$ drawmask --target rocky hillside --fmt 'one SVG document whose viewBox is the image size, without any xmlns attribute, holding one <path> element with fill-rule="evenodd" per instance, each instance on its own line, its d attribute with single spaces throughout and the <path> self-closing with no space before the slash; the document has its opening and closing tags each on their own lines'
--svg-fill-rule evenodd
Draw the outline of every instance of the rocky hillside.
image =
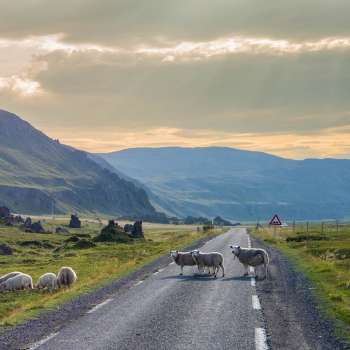
<svg viewBox="0 0 350 350">
<path fill-rule="evenodd" d="M 16 212 L 36 214 L 51 213 L 53 204 L 56 213 L 67 213 L 72 211 L 120 216 L 145 217 L 158 217 L 148 198 L 146 192 L 131 182 L 121 178 L 118 174 L 102 166 L 86 153 L 61 144 L 57 141 L 51 139 L 14 114 L 0 110 L 0 205 L 6 205 Z"/>
<path fill-rule="evenodd" d="M 215 147 L 203 148 L 187 148 L 170 147 L 166 148 L 147 148 L 129 149 L 102 155 L 111 164 L 127 175 L 133 176 L 148 187 L 152 193 L 150 197 L 155 206 L 166 211 L 169 215 L 214 217 L 218 215 L 231 220 L 266 220 L 277 211 L 284 219 L 338 219 L 350 217 L 350 160 L 330 159 L 308 159 L 300 161 L 282 158 L 259 152 L 251 152 L 228 148 Z"/>
</svg>

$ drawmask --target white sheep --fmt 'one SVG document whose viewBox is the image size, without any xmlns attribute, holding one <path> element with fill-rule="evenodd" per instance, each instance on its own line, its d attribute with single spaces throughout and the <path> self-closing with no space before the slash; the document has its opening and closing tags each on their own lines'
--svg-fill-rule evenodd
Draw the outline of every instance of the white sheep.
<svg viewBox="0 0 350 350">
<path fill-rule="evenodd" d="M 0 284 L 4 282 L 10 278 L 11 278 L 19 274 L 22 274 L 22 272 L 21 272 L 15 271 L 17 272 L 11 272 L 4 275 L 0 277 Z"/>
<path fill-rule="evenodd" d="M 8 279 L 0 285 L 0 291 L 12 291 L 26 289 L 33 289 L 33 285 L 32 278 L 31 276 L 23 273 L 22 273 Z"/>
<path fill-rule="evenodd" d="M 69 287 L 74 283 L 76 282 L 77 278 L 77 276 L 74 270 L 70 267 L 61 267 L 58 273 L 57 278 L 57 284 L 59 288 L 63 286 L 65 286 Z"/>
<path fill-rule="evenodd" d="M 258 266 L 263 265 L 265 270 L 265 278 L 269 277 L 268 276 L 268 267 L 270 259 L 268 253 L 264 249 L 256 248 L 242 248 L 239 246 L 231 246 L 230 247 L 234 256 L 238 258 L 239 261 L 243 264 L 246 271 L 244 274 L 245 276 L 248 275 L 248 266 L 252 266 L 254 267 Z"/>
<path fill-rule="evenodd" d="M 48 273 L 46 273 L 39 277 L 38 282 L 36 286 L 36 288 L 40 289 L 44 289 L 47 288 L 50 292 L 54 291 L 57 287 L 57 278 L 55 274 L 50 272 Z"/>
<path fill-rule="evenodd" d="M 203 268 L 207 267 L 209 270 L 209 274 L 210 272 L 210 268 L 213 268 L 214 277 L 216 278 L 217 274 L 220 269 L 222 270 L 222 277 L 224 277 L 224 259 L 222 254 L 217 252 L 213 252 L 205 253 L 196 250 L 192 252 L 192 256 L 193 258 L 196 262 L 198 266 Z"/>
<path fill-rule="evenodd" d="M 180 266 L 181 270 L 180 275 L 183 275 L 183 267 L 186 266 L 196 266 L 197 264 L 195 260 L 194 260 L 192 256 L 192 252 L 180 252 L 176 250 L 177 251 L 171 251 L 170 254 L 176 264 Z"/>
</svg>

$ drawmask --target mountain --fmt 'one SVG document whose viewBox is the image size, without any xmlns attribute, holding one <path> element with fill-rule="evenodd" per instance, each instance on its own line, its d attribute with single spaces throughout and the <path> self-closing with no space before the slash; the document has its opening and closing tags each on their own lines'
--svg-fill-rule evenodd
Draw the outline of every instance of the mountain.
<svg viewBox="0 0 350 350">
<path fill-rule="evenodd" d="M 230 220 L 266 220 L 277 212 L 284 220 L 323 219 L 330 219 L 350 217 L 350 160 L 322 159 L 290 160 L 259 152 L 253 152 L 221 147 L 191 148 L 165 147 L 167 148 L 142 148 L 128 149 L 101 155 L 104 159 L 124 173 L 144 183 L 152 193 L 150 197 L 154 205 L 169 214 L 184 217 L 189 215 L 212 217 L 219 215 Z"/>
<path fill-rule="evenodd" d="M 151 204 L 145 191 L 123 178 L 106 162 L 97 156 L 60 144 L 58 140 L 51 139 L 14 114 L 0 110 L 0 205 L 6 205 L 16 212 L 35 214 L 51 213 L 53 204 L 56 213 L 68 213 L 73 211 L 118 216 L 144 217 L 151 218 L 158 215 Z"/>
</svg>

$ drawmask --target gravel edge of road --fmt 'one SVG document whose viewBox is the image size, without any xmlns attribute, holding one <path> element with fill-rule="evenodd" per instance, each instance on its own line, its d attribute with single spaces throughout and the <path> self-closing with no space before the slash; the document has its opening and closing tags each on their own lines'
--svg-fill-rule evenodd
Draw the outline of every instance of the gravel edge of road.
<svg viewBox="0 0 350 350">
<path fill-rule="evenodd" d="M 0 350 L 20 350 L 29 349 L 34 344 L 49 335 L 58 331 L 64 326 L 80 317 L 93 307 L 107 299 L 113 294 L 120 293 L 124 293 L 133 286 L 136 281 L 144 279 L 160 268 L 166 267 L 172 260 L 168 255 L 164 255 L 130 273 L 123 277 L 117 279 L 108 284 L 97 289 L 83 294 L 57 307 L 57 309 L 45 311 L 36 318 L 32 319 L 0 332 Z M 183 250 L 192 250 L 200 247 L 217 236 L 215 235 L 202 238 L 183 248 Z"/>
<path fill-rule="evenodd" d="M 268 339 L 268 344 L 271 350 L 278 350 L 283 349 L 294 350 L 349 350 L 350 346 L 345 341 L 340 339 L 335 336 L 335 328 L 334 323 L 322 316 L 319 307 L 318 302 L 312 294 L 312 285 L 305 275 L 297 271 L 293 265 L 285 255 L 280 251 L 265 244 L 258 239 L 251 237 L 253 246 L 262 248 L 267 250 L 270 256 L 269 279 L 256 282 L 257 291 L 262 307 L 262 312 L 265 320 Z"/>
</svg>

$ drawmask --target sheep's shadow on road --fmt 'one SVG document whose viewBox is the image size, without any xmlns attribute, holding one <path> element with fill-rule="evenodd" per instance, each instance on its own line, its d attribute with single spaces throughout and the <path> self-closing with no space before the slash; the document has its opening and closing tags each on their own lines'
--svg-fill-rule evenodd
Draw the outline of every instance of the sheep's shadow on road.
<svg viewBox="0 0 350 350">
<path fill-rule="evenodd" d="M 207 274 L 202 274 L 204 275 L 198 274 L 194 274 L 190 275 L 171 275 L 160 278 L 163 280 L 178 280 L 182 282 L 191 282 L 195 281 L 202 282 L 212 281 L 215 280 L 214 277 Z"/>
<path fill-rule="evenodd" d="M 245 275 L 241 276 L 235 276 L 228 278 L 224 278 L 224 280 L 229 281 L 249 281 L 254 277 L 257 282 L 263 281 L 267 279 L 266 278 L 263 274 L 263 276 L 257 275 L 251 275 L 243 276 Z"/>
<path fill-rule="evenodd" d="M 230 277 L 226 277 L 220 280 L 225 282 L 230 281 L 249 281 L 251 280 L 251 276 L 234 276 Z"/>
<path fill-rule="evenodd" d="M 238 281 L 245 282 L 250 281 L 252 276 L 239 276 L 225 277 L 217 276 L 219 277 L 215 278 L 212 276 L 205 274 L 194 274 L 190 275 L 171 275 L 160 278 L 163 280 L 178 280 L 182 282 L 194 282 L 192 281 L 201 282 L 215 281 L 222 282 L 227 282 Z"/>
</svg>

